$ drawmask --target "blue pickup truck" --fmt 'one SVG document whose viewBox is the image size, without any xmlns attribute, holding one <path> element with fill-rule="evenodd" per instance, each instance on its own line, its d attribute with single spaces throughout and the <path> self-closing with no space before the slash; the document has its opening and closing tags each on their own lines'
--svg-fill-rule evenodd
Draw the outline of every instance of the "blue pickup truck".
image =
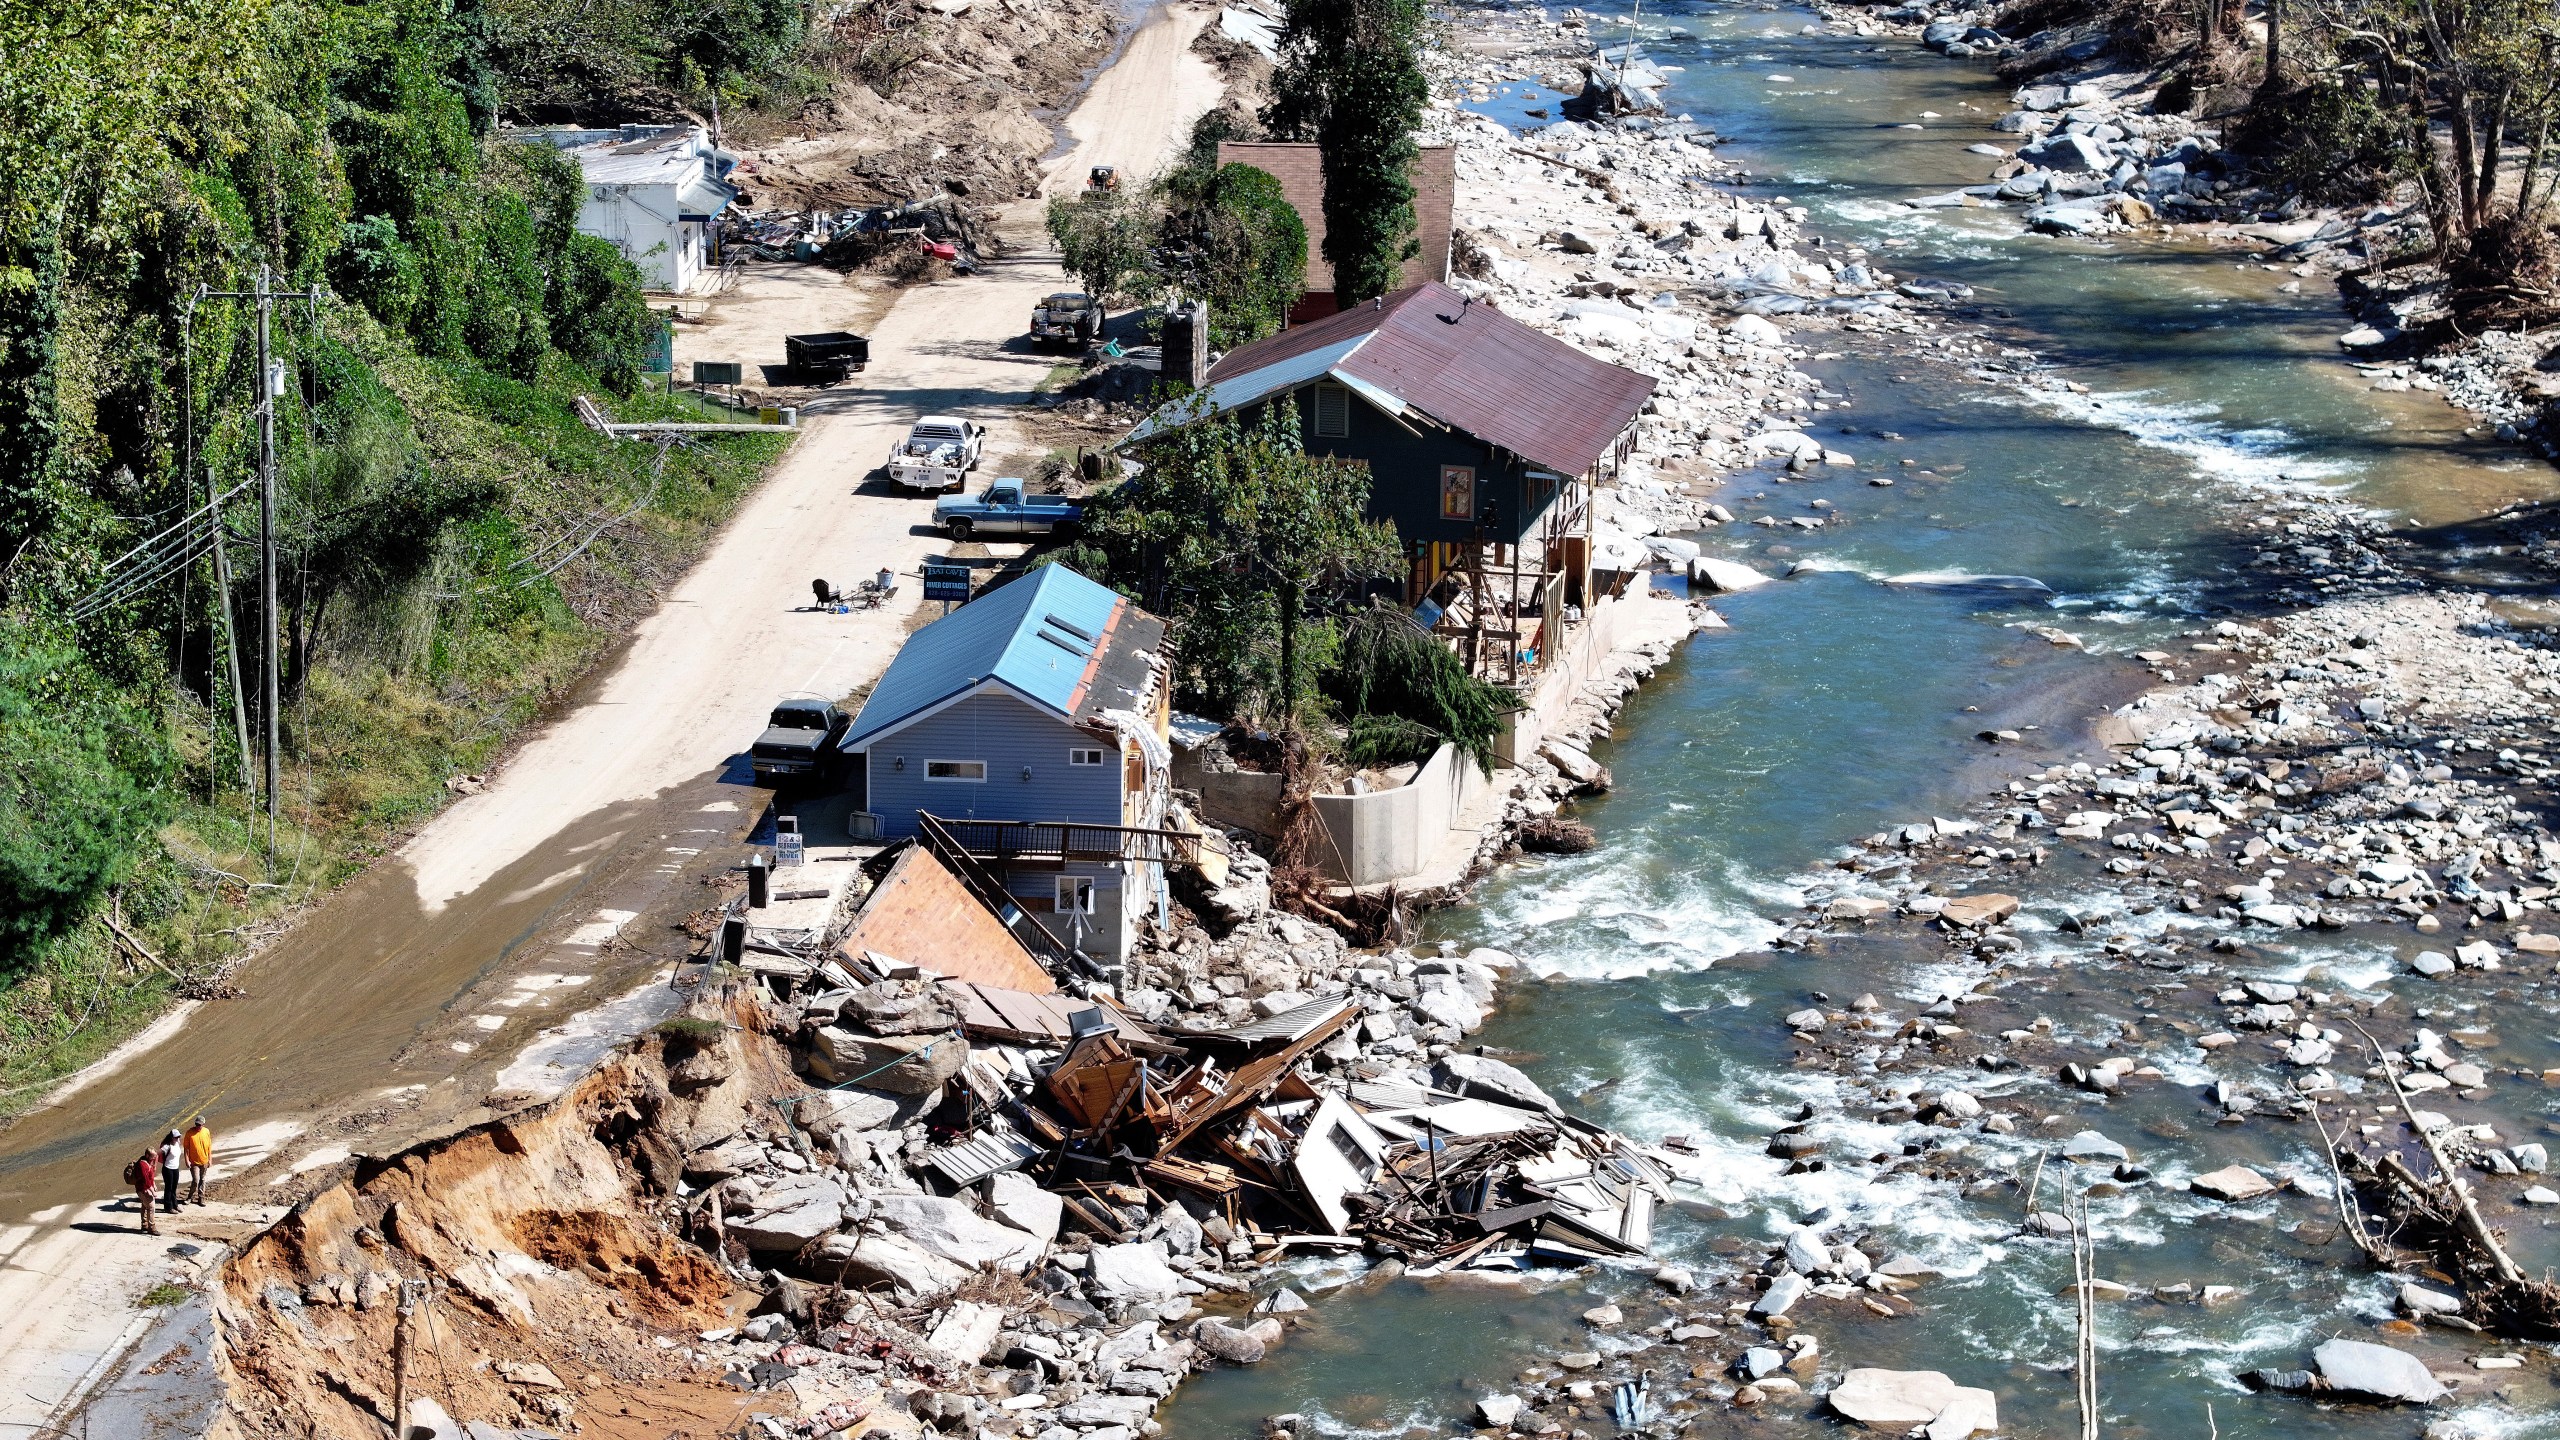
<svg viewBox="0 0 2560 1440">
<path fill-rule="evenodd" d="M 999 478 L 977 496 L 946 496 L 936 503 L 933 523 L 955 541 L 977 536 L 1044 536 L 1073 534 L 1083 523 L 1083 506 L 1062 497 L 1026 493 L 1026 483 L 1018 478 Z"/>
</svg>

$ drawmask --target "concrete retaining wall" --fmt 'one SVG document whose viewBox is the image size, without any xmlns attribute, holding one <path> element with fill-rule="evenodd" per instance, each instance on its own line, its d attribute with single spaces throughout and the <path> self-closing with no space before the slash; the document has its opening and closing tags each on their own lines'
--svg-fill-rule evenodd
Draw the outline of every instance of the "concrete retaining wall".
<svg viewBox="0 0 2560 1440">
<path fill-rule="evenodd" d="M 1332 879 L 1355 885 L 1382 884 L 1428 871 L 1446 846 L 1459 843 L 1472 853 L 1481 821 L 1463 823 L 1470 810 L 1488 810 L 1496 790 L 1509 787 L 1506 768 L 1535 753 L 1550 725 L 1562 714 L 1579 687 L 1599 674 L 1613 649 L 1627 606 L 1647 601 L 1641 590 L 1627 598 L 1604 600 L 1575 631 L 1537 681 L 1495 745 L 1496 765 L 1490 777 L 1452 746 L 1443 744 L 1408 784 L 1393 790 L 1360 795 L 1319 796 L 1313 800 L 1325 833 L 1326 870 Z"/>
</svg>

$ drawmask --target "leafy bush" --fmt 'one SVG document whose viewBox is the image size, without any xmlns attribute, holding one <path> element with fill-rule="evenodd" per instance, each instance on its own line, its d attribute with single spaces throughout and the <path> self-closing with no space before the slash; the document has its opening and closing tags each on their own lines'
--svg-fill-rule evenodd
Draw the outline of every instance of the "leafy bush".
<svg viewBox="0 0 2560 1440">
<path fill-rule="evenodd" d="M 1247 164 L 1211 165 L 1205 169 L 1186 164 L 1169 173 L 1159 185 L 1165 209 L 1155 263 L 1164 281 L 1209 304 L 1211 345 L 1225 350 L 1277 333 L 1304 288 L 1307 253 L 1306 228 L 1275 177 Z"/>
<path fill-rule="evenodd" d="M 2391 181 L 2415 169 L 2404 118 L 2386 111 L 2367 87 L 2323 80 L 2258 95 L 2237 129 L 2236 143 L 2267 182 L 2325 204 L 2377 198 Z"/>
<path fill-rule="evenodd" d="M 35 947 L 73 927 L 99 895 L 131 872 L 145 839 L 169 814 L 173 759 L 155 716 L 109 686 L 66 650 L 34 645 L 24 633 L 0 633 L 0 972 L 25 966 Z"/>
<path fill-rule="evenodd" d="M 644 301 L 638 269 L 607 241 L 582 234 L 570 237 L 555 264 L 549 292 L 552 343 L 560 351 L 593 372 L 617 393 L 628 395 L 637 388 L 644 363 L 651 357 L 664 322 Z"/>
<path fill-rule="evenodd" d="M 340 244 L 329 260 L 329 276 L 335 292 L 359 304 L 387 326 L 405 329 L 418 304 L 421 284 L 418 256 L 400 237 L 398 225 L 389 215 L 373 214 L 343 223 Z"/>
</svg>

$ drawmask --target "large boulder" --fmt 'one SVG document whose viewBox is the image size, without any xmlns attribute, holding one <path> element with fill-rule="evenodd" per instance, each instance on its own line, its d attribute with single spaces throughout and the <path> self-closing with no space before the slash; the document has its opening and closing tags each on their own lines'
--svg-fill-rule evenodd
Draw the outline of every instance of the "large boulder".
<svg viewBox="0 0 2560 1440">
<path fill-rule="evenodd" d="M 840 1015 L 878 1036 L 931 1035 L 951 1031 L 959 1025 L 958 1013 L 936 993 L 915 982 L 884 981 L 844 993 L 840 1001 Z"/>
<path fill-rule="evenodd" d="M 933 1255 L 973 1270 L 992 1268 L 1018 1274 L 1028 1269 L 1046 1249 L 1046 1242 L 1012 1226 L 985 1219 L 960 1199 L 920 1195 L 885 1195 L 875 1200 L 874 1219 L 879 1225 Z"/>
<path fill-rule="evenodd" d="M 1434 1073 L 1440 1087 L 1460 1095 L 1541 1110 L 1551 1114 L 1560 1113 L 1558 1104 L 1517 1068 L 1487 1056 L 1452 1053 L 1439 1060 Z"/>
<path fill-rule="evenodd" d="M 989 1180 L 989 1205 L 996 1219 L 1028 1234 L 1045 1244 L 1055 1240 L 1063 1219 L 1063 1200 L 1019 1172 L 1002 1172 Z"/>
<path fill-rule="evenodd" d="M 1991 1390 L 1960 1386 L 1940 1372 L 1851 1369 L 1827 1397 L 1832 1409 L 1847 1418 L 1872 1428 L 1904 1432 L 1923 1426 L 1926 1440 L 1958 1440 L 1998 1430 L 1997 1397 Z"/>
<path fill-rule="evenodd" d="M 800 1125 L 821 1140 L 831 1143 L 840 1131 L 862 1132 L 888 1128 L 900 1122 L 903 1107 L 901 1097 L 857 1087 L 824 1091 L 801 1098 L 794 1107 L 794 1116 Z"/>
<path fill-rule="evenodd" d="M 1954 1400 L 1959 1387 L 1945 1373 L 1930 1371 L 1900 1371 L 1877 1368 L 1851 1369 L 1827 1396 L 1831 1408 L 1847 1419 L 1875 1428 L 1903 1431 L 1929 1423 Z"/>
<path fill-rule="evenodd" d="M 2021 906 L 2017 897 L 1997 893 L 1951 896 L 1940 913 L 1941 921 L 1949 928 L 1976 929 L 2003 922 L 2014 916 Z"/>
<path fill-rule="evenodd" d="M 753 1252 L 796 1252 L 812 1241 L 835 1232 L 844 1219 L 846 1191 L 833 1179 L 811 1175 L 785 1177 L 758 1190 L 752 1209 L 724 1221 L 727 1234 Z"/>
<path fill-rule="evenodd" d="M 830 1237 L 821 1248 L 813 1272 L 830 1279 L 841 1273 L 846 1279 L 861 1285 L 887 1285 L 901 1303 L 910 1303 L 951 1290 L 969 1278 L 972 1271 L 929 1252 L 902 1237 L 873 1230 L 858 1235 L 840 1234 Z"/>
<path fill-rule="evenodd" d="M 2019 148 L 2017 159 L 2058 172 L 2104 172 L 2114 165 L 2113 149 L 2108 144 L 2087 135 L 2064 131 L 2050 135 L 2039 141 Z"/>
<path fill-rule="evenodd" d="M 1415 1016 L 1426 1023 L 1447 1026 L 1462 1034 L 1471 1033 L 1481 1028 L 1485 1017 L 1484 1008 L 1471 998 L 1464 985 L 1457 977 L 1443 974 L 1416 976 L 1418 992 L 1410 1007 Z"/>
<path fill-rule="evenodd" d="M 2374 1401 L 2428 1404 L 2450 1392 L 2417 1357 L 2376 1343 L 2330 1338 L 2315 1349 L 2312 1360 L 2327 1390 Z"/>
<path fill-rule="evenodd" d="M 1261 1363 L 1267 1352 L 1263 1339 L 1247 1330 L 1216 1319 L 1205 1319 L 1193 1328 L 1192 1337 L 1201 1350 L 1229 1364 L 1248 1365 Z"/>
<path fill-rule="evenodd" d="M 1090 1251 L 1087 1288 L 1096 1297 L 1119 1300 L 1148 1301 L 1169 1299 L 1180 1293 L 1181 1279 L 1167 1264 L 1162 1245 L 1150 1242 L 1097 1246 Z"/>
<path fill-rule="evenodd" d="M 2263 1176 L 2247 1167 L 2237 1164 L 2193 1178 L 2190 1182 L 2190 1190 L 2213 1199 L 2235 1203 L 2254 1199 L 2273 1192 L 2277 1187 Z"/>
<path fill-rule="evenodd" d="M 965 1063 L 968 1051 L 967 1042 L 954 1034 L 865 1037 L 835 1025 L 818 1028 L 809 1058 L 811 1072 L 828 1083 L 856 1082 L 868 1088 L 903 1095 L 923 1095 L 938 1089 L 956 1075 Z"/>
<path fill-rule="evenodd" d="M 1416 981 L 1419 988 L 1436 988 L 1429 983 L 1436 979 L 1453 980 L 1469 1001 L 1480 1007 L 1490 1007 L 1494 1001 L 1499 977 L 1493 970 L 1466 959 L 1442 958 L 1421 960 L 1416 965 Z"/>
<path fill-rule="evenodd" d="M 1744 564 L 1702 556 L 1689 562 L 1688 573 L 1692 587 L 1702 587 L 1712 593 L 1728 593 L 1749 589 L 1768 582 L 1768 577 Z"/>
</svg>

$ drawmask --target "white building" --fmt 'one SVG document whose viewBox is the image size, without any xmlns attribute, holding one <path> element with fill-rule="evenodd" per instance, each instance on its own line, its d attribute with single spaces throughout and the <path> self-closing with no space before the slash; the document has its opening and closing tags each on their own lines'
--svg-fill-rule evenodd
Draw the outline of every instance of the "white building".
<svg viewBox="0 0 2560 1440">
<path fill-rule="evenodd" d="M 735 158 L 714 147 L 701 127 L 686 125 L 625 125 L 617 129 L 549 128 L 513 132 L 516 139 L 552 145 L 579 162 L 588 191 L 577 220 L 579 231 L 610 241 L 638 267 L 645 285 L 655 291 L 690 294 L 702 286 L 711 263 L 712 222 L 742 193 L 725 180 Z"/>
</svg>

